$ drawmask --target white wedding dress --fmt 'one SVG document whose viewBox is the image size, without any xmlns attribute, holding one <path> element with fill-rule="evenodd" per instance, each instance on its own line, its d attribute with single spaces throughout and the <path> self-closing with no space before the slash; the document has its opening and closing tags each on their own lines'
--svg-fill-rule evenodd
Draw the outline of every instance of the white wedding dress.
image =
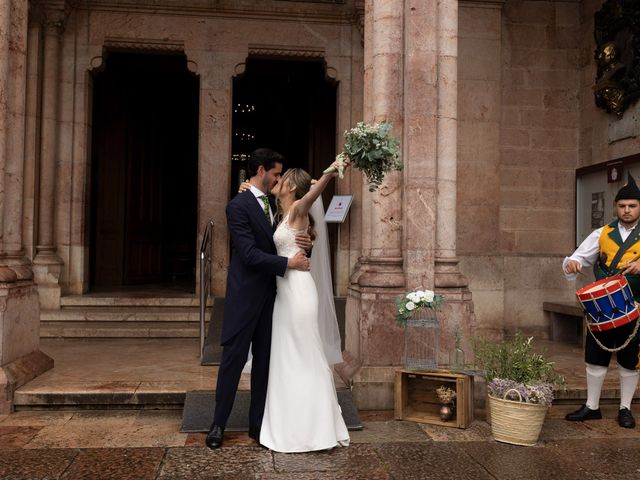
<svg viewBox="0 0 640 480">
<path fill-rule="evenodd" d="M 329 365 L 324 352 L 318 326 L 318 296 L 315 284 L 309 272 L 287 270 L 284 277 L 277 277 L 277 294 L 274 307 L 269 375 L 265 409 L 260 434 L 260 443 L 274 451 L 283 452 L 302 452 L 328 449 L 337 446 L 348 446 L 349 435 L 338 404 L 332 369 Z M 300 249 L 295 244 L 296 230 L 290 228 L 285 217 L 273 235 L 278 255 L 292 257 Z"/>
</svg>

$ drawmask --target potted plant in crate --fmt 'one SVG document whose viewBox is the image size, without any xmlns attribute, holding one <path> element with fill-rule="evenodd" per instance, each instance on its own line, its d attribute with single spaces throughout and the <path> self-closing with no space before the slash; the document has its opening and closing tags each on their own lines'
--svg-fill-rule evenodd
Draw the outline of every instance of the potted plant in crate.
<svg viewBox="0 0 640 480">
<path fill-rule="evenodd" d="M 404 364 L 407 369 L 424 369 L 435 368 L 437 364 L 439 333 L 439 324 L 435 312 L 443 303 L 445 297 L 430 290 L 417 290 L 396 298 L 397 309 L 396 314 L 396 319 L 404 328 Z"/>
<path fill-rule="evenodd" d="M 494 439 L 501 442 L 528 446 L 535 445 L 542 427 L 546 413 L 554 398 L 554 387 L 564 383 L 564 379 L 553 370 L 553 362 L 548 361 L 543 355 L 533 352 L 533 337 L 525 337 L 518 331 L 513 339 L 497 343 L 484 340 L 477 340 L 474 345 L 475 362 L 477 367 L 485 373 L 491 418 L 491 426 Z"/>
</svg>

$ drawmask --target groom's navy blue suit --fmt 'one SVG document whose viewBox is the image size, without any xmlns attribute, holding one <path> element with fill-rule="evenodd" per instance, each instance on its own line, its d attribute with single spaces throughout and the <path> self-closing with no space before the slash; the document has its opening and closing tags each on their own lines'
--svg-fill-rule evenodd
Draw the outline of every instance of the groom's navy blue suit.
<svg viewBox="0 0 640 480">
<path fill-rule="evenodd" d="M 250 343 L 253 357 L 251 376 L 251 402 L 249 415 L 250 428 L 260 428 L 265 403 L 268 379 L 273 309 L 276 292 L 276 275 L 284 276 L 287 266 L 287 257 L 276 256 L 276 249 L 273 239 L 273 228 L 269 223 L 263 210 L 250 189 L 237 195 L 227 206 L 226 213 L 232 248 L 231 261 L 228 272 L 225 305 L 221 341 L 223 352 L 217 380 L 215 413 L 213 423 L 224 428 L 232 408 L 241 373 L 247 359 Z"/>
</svg>

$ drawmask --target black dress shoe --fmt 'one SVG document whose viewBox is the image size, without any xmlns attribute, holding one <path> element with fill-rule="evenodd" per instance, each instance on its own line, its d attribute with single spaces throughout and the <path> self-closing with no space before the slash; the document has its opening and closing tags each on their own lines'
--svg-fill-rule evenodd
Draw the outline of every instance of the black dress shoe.
<svg viewBox="0 0 640 480">
<path fill-rule="evenodd" d="M 635 428 L 635 420 L 630 410 L 626 408 L 621 408 L 618 413 L 618 422 L 621 427 L 626 428 Z"/>
<path fill-rule="evenodd" d="M 207 436 L 205 440 L 206 446 L 211 449 L 216 449 L 221 447 L 223 443 L 224 428 L 216 425 L 213 425 Z"/>
<path fill-rule="evenodd" d="M 565 416 L 565 419 L 569 421 L 581 421 L 590 420 L 601 419 L 602 417 L 600 409 L 593 410 L 589 408 L 585 404 L 581 408 L 574 412 L 570 413 Z"/>
</svg>

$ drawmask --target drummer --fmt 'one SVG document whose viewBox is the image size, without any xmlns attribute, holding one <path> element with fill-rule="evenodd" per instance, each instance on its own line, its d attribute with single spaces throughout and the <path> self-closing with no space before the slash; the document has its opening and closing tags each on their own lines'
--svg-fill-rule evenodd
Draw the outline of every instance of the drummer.
<svg viewBox="0 0 640 480">
<path fill-rule="evenodd" d="M 591 233 L 571 256 L 564 259 L 563 270 L 568 280 L 575 280 L 585 267 L 594 266 L 596 281 L 617 274 L 622 274 L 626 277 L 636 301 L 640 301 L 640 228 L 636 228 L 640 215 L 640 190 L 629 173 L 627 183 L 617 194 L 614 200 L 617 219 Z M 580 409 L 565 416 L 567 421 L 583 421 L 603 418 L 599 407 L 600 394 L 612 353 L 606 349 L 622 345 L 632 335 L 638 319 L 622 326 L 600 332 L 588 332 L 586 338 L 585 355 L 587 386 L 587 401 Z M 620 382 L 620 405 L 618 413 L 618 423 L 622 428 L 635 428 L 635 420 L 630 410 L 632 399 L 638 383 L 640 363 L 640 335 L 636 335 L 626 347 L 616 353 Z M 599 342 L 595 341 L 591 333 L 595 335 Z"/>
</svg>

